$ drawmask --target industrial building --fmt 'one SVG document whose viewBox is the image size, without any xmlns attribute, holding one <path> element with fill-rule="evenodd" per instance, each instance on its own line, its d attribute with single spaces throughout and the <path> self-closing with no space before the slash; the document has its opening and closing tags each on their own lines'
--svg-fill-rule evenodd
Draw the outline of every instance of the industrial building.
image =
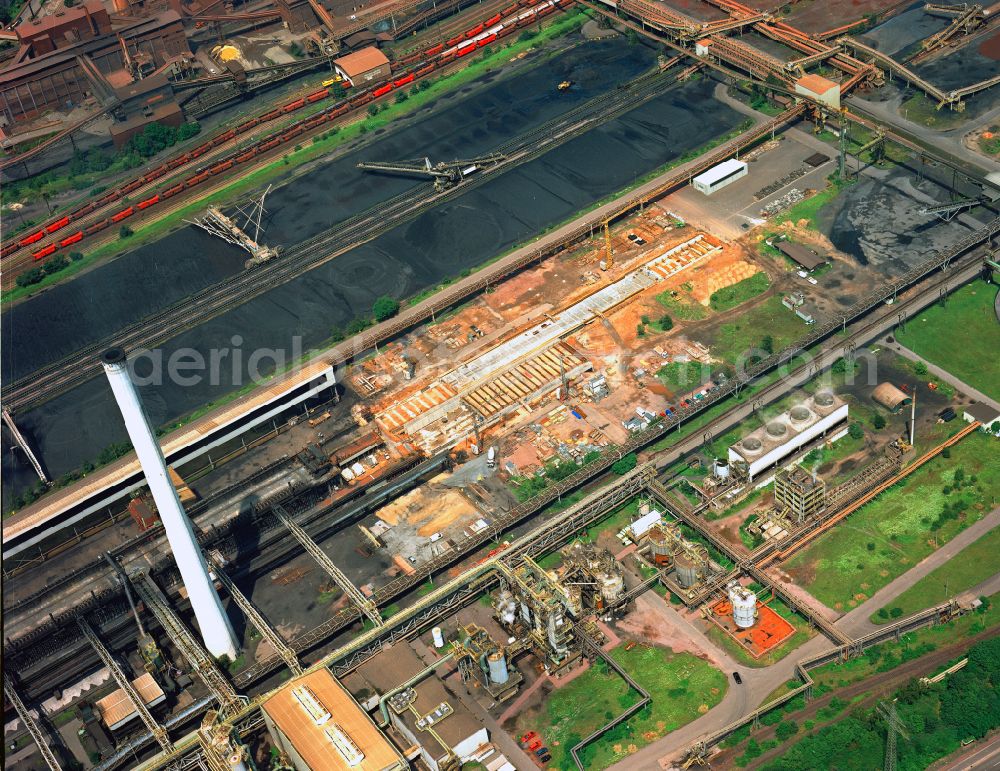
<svg viewBox="0 0 1000 771">
<path fill-rule="evenodd" d="M 790 468 L 783 469 L 776 473 L 774 491 L 774 507 L 796 522 L 800 523 L 822 512 L 826 505 L 826 486 L 824 481 L 797 465 Z"/>
<path fill-rule="evenodd" d="M 985 430 L 991 431 L 996 424 L 1000 421 L 1000 410 L 987 404 L 980 402 L 974 402 L 963 409 L 963 420 L 970 423 L 976 421 L 980 422 Z"/>
<path fill-rule="evenodd" d="M 840 85 L 836 82 L 816 74 L 811 73 L 798 78 L 794 83 L 795 93 L 805 96 L 829 107 L 835 109 L 840 109 L 841 90 Z"/>
<path fill-rule="evenodd" d="M 889 382 L 882 382 L 872 391 L 872 399 L 877 403 L 894 413 L 911 403 L 912 399 L 908 394 Z"/>
<path fill-rule="evenodd" d="M 345 688 L 324 668 L 289 681 L 285 687 L 265 701 L 261 707 L 266 725 L 279 751 L 287 757 L 296 771 L 391 771 L 408 768 L 407 760 L 388 740 Z"/>
<path fill-rule="evenodd" d="M 336 72 L 353 86 L 358 86 L 374 81 L 382 80 L 390 76 L 390 64 L 388 58 L 379 49 L 372 46 L 362 49 L 339 58 L 333 60 L 333 64 Z"/>
<path fill-rule="evenodd" d="M 826 264 L 826 259 L 811 249 L 803 245 L 790 241 L 785 240 L 775 243 L 776 247 L 788 258 L 805 270 L 810 272 Z"/>
<path fill-rule="evenodd" d="M 709 195 L 735 182 L 748 174 L 748 163 L 734 159 L 730 159 L 710 169 L 695 177 L 692 181 L 693 186 L 705 195 Z"/>
<path fill-rule="evenodd" d="M 93 97 L 104 109 L 117 103 L 115 89 L 125 87 L 135 79 L 163 71 L 180 60 L 192 56 L 180 15 L 171 10 L 145 19 L 129 19 L 126 23 L 104 22 L 97 3 L 66 11 L 64 16 L 47 17 L 24 32 L 23 44 L 9 66 L 0 71 L 0 123 L 10 125 L 31 120 L 51 110 L 67 110 Z"/>
<path fill-rule="evenodd" d="M 488 751 L 489 732 L 459 698 L 448 691 L 440 678 L 449 662 L 441 659 L 436 673 L 433 662 L 422 661 L 410 646 L 403 644 L 372 658 L 345 679 L 345 685 L 355 692 L 374 693 L 365 704 L 377 708 L 376 719 L 385 722 L 405 740 L 404 744 L 417 750 L 405 753 L 412 761 L 419 757 L 433 771 L 444 771 L 474 760 Z"/>
<path fill-rule="evenodd" d="M 731 446 L 727 452 L 730 463 L 743 464 L 751 481 L 765 472 L 779 466 L 785 459 L 817 438 L 825 436 L 835 439 L 845 431 L 849 405 L 831 391 L 821 391 L 804 402 L 779 415 Z"/>
</svg>

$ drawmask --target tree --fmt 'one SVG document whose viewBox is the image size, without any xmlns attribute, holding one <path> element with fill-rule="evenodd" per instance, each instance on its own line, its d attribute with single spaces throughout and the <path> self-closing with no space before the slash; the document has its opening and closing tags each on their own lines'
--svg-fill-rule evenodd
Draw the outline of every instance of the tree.
<svg viewBox="0 0 1000 771">
<path fill-rule="evenodd" d="M 886 423 L 886 419 L 879 413 L 875 413 L 872 417 L 871 422 L 873 426 L 876 430 L 880 430 L 885 427 Z"/>
<path fill-rule="evenodd" d="M 629 453 L 616 462 L 611 466 L 611 470 L 616 474 L 623 475 L 634 469 L 637 465 L 637 457 L 635 453 Z"/>
<path fill-rule="evenodd" d="M 373 306 L 373 313 L 376 321 L 381 322 L 386 320 L 394 316 L 399 312 L 400 306 L 399 302 L 393 298 L 383 295 L 376 300 Z"/>
<path fill-rule="evenodd" d="M 852 422 L 849 427 L 848 432 L 850 437 L 856 440 L 863 438 L 864 434 L 864 430 L 861 424 L 856 422 Z"/>
<path fill-rule="evenodd" d="M 953 474 L 953 481 L 956 485 L 962 481 L 965 477 L 965 473 L 963 467 L 957 467 Z"/>
<path fill-rule="evenodd" d="M 672 319 L 669 315 L 665 314 L 659 319 L 659 325 L 660 329 L 664 332 L 668 331 L 673 328 L 674 324 Z"/>
<path fill-rule="evenodd" d="M 83 259 L 84 255 L 82 252 L 76 251 L 72 251 L 69 255 L 70 259 L 75 262 Z"/>
<path fill-rule="evenodd" d="M 350 335 L 356 335 L 365 329 L 370 325 L 370 321 L 368 319 L 360 318 L 356 318 L 350 322 L 347 328 L 347 333 Z"/>
<path fill-rule="evenodd" d="M 36 267 L 18 275 L 16 279 L 16 284 L 21 287 L 26 287 L 38 283 L 43 279 L 45 274 L 42 269 Z"/>
<path fill-rule="evenodd" d="M 928 367 L 923 361 L 919 361 L 914 364 L 913 369 L 916 375 L 920 377 L 924 377 L 928 375 Z"/>
<path fill-rule="evenodd" d="M 119 231 L 119 235 L 120 239 L 126 239 L 132 236 L 135 232 L 127 225 L 122 225 Z"/>
<path fill-rule="evenodd" d="M 60 271 L 69 265 L 69 259 L 64 255 L 55 255 L 45 262 L 43 266 L 43 270 L 46 275 L 51 275 Z"/>
<path fill-rule="evenodd" d="M 779 741 L 783 742 L 795 735 L 798 731 L 798 726 L 795 721 L 781 722 L 775 730 L 776 737 Z"/>
</svg>

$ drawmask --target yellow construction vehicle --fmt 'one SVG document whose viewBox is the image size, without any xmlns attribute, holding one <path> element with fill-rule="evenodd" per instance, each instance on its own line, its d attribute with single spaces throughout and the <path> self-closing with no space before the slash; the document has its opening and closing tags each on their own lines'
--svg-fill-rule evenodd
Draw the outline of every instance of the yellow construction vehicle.
<svg viewBox="0 0 1000 771">
<path fill-rule="evenodd" d="M 569 80 L 565 80 L 558 84 L 557 89 L 558 91 L 563 92 L 567 91 L 573 86 L 573 82 Z"/>
</svg>

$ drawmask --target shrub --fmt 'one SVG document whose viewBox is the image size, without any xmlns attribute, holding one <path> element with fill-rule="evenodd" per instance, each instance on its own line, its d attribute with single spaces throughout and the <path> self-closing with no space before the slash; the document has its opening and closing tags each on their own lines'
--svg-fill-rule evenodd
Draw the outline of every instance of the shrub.
<svg viewBox="0 0 1000 771">
<path fill-rule="evenodd" d="M 852 422 L 849 427 L 848 432 L 851 438 L 857 440 L 863 438 L 864 434 L 864 430 L 861 424 L 856 422 Z"/>
<path fill-rule="evenodd" d="M 38 283 L 44 278 L 45 274 L 44 270 L 40 266 L 29 270 L 17 276 L 16 282 L 18 286 L 25 287 Z"/>
<path fill-rule="evenodd" d="M 876 430 L 880 430 L 885 427 L 886 423 L 886 419 L 879 413 L 875 413 L 872 418 L 871 422 L 873 426 Z"/>
<path fill-rule="evenodd" d="M 330 334 L 330 338 L 332 342 L 339 342 L 345 339 L 345 335 L 344 330 L 339 327 L 340 326 L 336 326 L 331 329 Z"/>
<path fill-rule="evenodd" d="M 902 616 L 903 612 L 902 608 L 897 606 L 890 609 L 889 614 L 891 618 L 898 618 Z"/>
<path fill-rule="evenodd" d="M 658 323 L 661 330 L 665 332 L 673 328 L 673 321 L 670 316 L 665 314 L 659 319 Z"/>
<path fill-rule="evenodd" d="M 120 239 L 126 239 L 132 236 L 135 232 L 127 225 L 122 225 L 119 230 L 119 235 Z"/>
<path fill-rule="evenodd" d="M 914 364 L 913 369 L 916 375 L 923 377 L 927 376 L 929 371 L 927 366 L 924 362 L 920 361 Z"/>
<path fill-rule="evenodd" d="M 43 270 L 46 275 L 51 275 L 60 271 L 69 265 L 69 259 L 64 255 L 55 255 L 45 262 L 43 266 Z"/>
<path fill-rule="evenodd" d="M 783 742 L 795 735 L 798 731 L 798 726 L 795 721 L 781 722 L 775 730 L 775 735 L 780 742 Z"/>
<path fill-rule="evenodd" d="M 74 252 L 70 252 L 69 257 L 74 262 L 82 260 L 84 256 L 83 252 L 76 251 L 72 251 Z"/>
<path fill-rule="evenodd" d="M 393 298 L 384 295 L 378 298 L 373 305 L 373 313 L 376 321 L 381 322 L 386 320 L 394 316 L 399 312 L 400 306 L 399 302 Z"/>
<path fill-rule="evenodd" d="M 611 466 L 611 470 L 616 474 L 623 475 L 634 469 L 637 465 L 637 457 L 635 453 L 629 453 L 616 462 Z"/>
<path fill-rule="evenodd" d="M 884 607 L 879 610 L 877 614 L 879 618 L 884 619 L 889 619 L 889 614 L 887 609 Z"/>
<path fill-rule="evenodd" d="M 409 97 L 408 91 L 398 91 L 395 96 L 395 103 L 400 104 L 406 101 Z"/>
</svg>

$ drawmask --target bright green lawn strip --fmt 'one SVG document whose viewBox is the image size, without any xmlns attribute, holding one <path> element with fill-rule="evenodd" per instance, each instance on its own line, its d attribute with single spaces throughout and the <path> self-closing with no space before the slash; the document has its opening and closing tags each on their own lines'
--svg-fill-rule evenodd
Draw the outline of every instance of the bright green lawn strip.
<svg viewBox="0 0 1000 771">
<path fill-rule="evenodd" d="M 759 272 L 734 284 L 718 290 L 711 295 L 710 302 L 712 309 L 718 312 L 729 310 L 761 294 L 770 287 L 770 281 L 766 272 Z"/>
<path fill-rule="evenodd" d="M 888 604 L 884 610 L 893 612 L 896 617 L 907 616 L 941 602 L 982 582 L 1000 570 L 998 559 L 1000 552 L 1000 528 L 994 528 L 969 545 L 945 563 L 914 584 Z M 876 624 L 888 623 L 894 619 L 887 615 L 884 619 L 875 613 L 869 619 Z"/>
<path fill-rule="evenodd" d="M 701 341 L 711 348 L 713 355 L 733 365 L 737 363 L 748 350 L 762 348 L 765 337 L 771 337 L 773 351 L 779 351 L 804 336 L 808 330 L 807 325 L 790 310 L 782 305 L 780 296 L 772 296 L 756 306 L 749 308 L 735 320 L 720 327 L 713 335 L 714 339 Z"/>
<path fill-rule="evenodd" d="M 998 288 L 978 279 L 955 291 L 946 301 L 944 308 L 936 303 L 908 322 L 895 334 L 900 343 L 929 361 L 947 370 L 956 377 L 995 399 L 1000 399 L 1000 355 L 984 355 L 985 351 L 1000 352 L 1000 326 L 995 315 L 994 302 Z M 957 344 L 956 330 L 961 330 L 961 338 L 970 344 Z"/>
<path fill-rule="evenodd" d="M 950 458 L 938 456 L 850 516 L 847 520 L 823 535 L 789 562 L 787 568 L 817 599 L 835 609 L 846 609 L 857 604 L 855 593 L 869 596 L 935 550 L 934 539 L 940 544 L 947 542 L 968 525 L 982 517 L 1000 491 L 1000 459 L 996 438 L 976 431 L 951 448 Z M 963 512 L 958 518 L 945 520 L 936 532 L 931 529 L 946 504 L 954 508 L 957 501 L 963 502 Z M 965 477 L 960 491 L 944 494 L 944 487 L 954 487 L 953 474 L 961 466 Z"/>
<path fill-rule="evenodd" d="M 626 722 L 618 731 L 585 747 L 581 754 L 585 767 L 596 771 L 628 757 L 630 745 L 640 748 L 698 717 L 700 706 L 712 707 L 722 699 L 728 685 L 726 676 L 695 656 L 641 645 L 627 652 L 620 646 L 610 653 L 641 686 L 652 694 L 652 704 Z M 516 733 L 538 729 L 541 722 L 544 739 L 553 756 L 550 768 L 567 769 L 573 768 L 569 750 L 580 740 L 638 701 L 639 695 L 605 665 L 598 664 L 548 696 L 541 719 L 530 711 L 518 717 Z"/>
</svg>

